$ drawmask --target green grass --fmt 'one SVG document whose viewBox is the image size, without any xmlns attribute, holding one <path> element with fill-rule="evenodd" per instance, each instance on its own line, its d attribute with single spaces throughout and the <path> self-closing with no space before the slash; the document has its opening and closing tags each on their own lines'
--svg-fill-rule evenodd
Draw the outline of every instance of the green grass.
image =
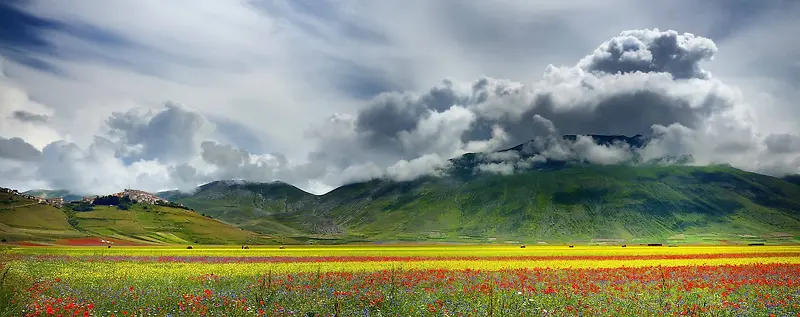
<svg viewBox="0 0 800 317">
<path fill-rule="evenodd" d="M 62 238 L 70 238 L 83 237 L 85 235 L 70 225 L 64 212 L 60 209 L 52 206 L 39 204 L 32 200 L 25 199 L 19 196 L 13 195 L 6 193 L 0 193 L 0 237 L 8 241 L 21 240 L 38 240 L 43 239 L 48 240 Z"/>
<path fill-rule="evenodd" d="M 181 209 L 158 206 L 136 204 L 128 210 L 123 210 L 110 206 L 95 206 L 93 211 L 75 213 L 78 227 L 92 234 L 120 239 L 167 243 L 236 244 L 243 244 L 250 240 L 266 242 L 265 238 L 248 231 L 203 216 L 194 212 Z"/>
</svg>

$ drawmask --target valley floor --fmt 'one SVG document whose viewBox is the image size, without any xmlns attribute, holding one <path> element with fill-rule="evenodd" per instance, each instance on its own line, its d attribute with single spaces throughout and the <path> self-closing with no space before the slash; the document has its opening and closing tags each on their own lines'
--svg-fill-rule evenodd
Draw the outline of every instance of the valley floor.
<svg viewBox="0 0 800 317">
<path fill-rule="evenodd" d="M 199 316 L 542 316 L 605 315 L 624 316 L 705 315 L 713 311 L 716 316 L 796 316 L 800 311 L 800 246 L 626 246 L 455 246 L 427 245 L 349 246 L 253 246 L 249 248 L 197 246 L 192 249 L 172 247 L 16 247 L 6 250 L 3 266 L 5 271 L 0 302 L 0 316 Z"/>
</svg>

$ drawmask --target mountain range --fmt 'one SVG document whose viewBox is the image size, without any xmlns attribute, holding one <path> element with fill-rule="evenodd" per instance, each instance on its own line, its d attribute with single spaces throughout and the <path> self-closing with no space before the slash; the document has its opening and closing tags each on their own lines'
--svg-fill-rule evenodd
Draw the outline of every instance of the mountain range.
<svg viewBox="0 0 800 317">
<path fill-rule="evenodd" d="M 46 199 L 53 198 L 62 198 L 67 201 L 74 200 L 80 200 L 84 196 L 74 194 L 67 190 L 52 190 L 37 189 L 33 190 L 29 190 L 22 193 L 25 194 Z"/>
<path fill-rule="evenodd" d="M 217 181 L 200 186 L 192 193 L 169 191 L 157 193 L 160 197 L 189 207 L 208 218 L 262 240 L 294 243 L 401 242 L 546 243 L 796 243 L 800 237 L 800 176 L 788 176 L 783 179 L 744 171 L 725 165 L 689 166 L 690 157 L 665 158 L 644 162 L 638 157 L 611 164 L 592 163 L 585 160 L 560 159 L 542 154 L 542 141 L 531 141 L 508 149 L 491 153 L 472 153 L 451 159 L 448 167 L 439 174 L 403 181 L 384 178 L 348 184 L 321 195 L 315 195 L 283 182 L 259 183 L 236 181 Z M 604 145 L 622 144 L 632 148 L 642 148 L 649 140 L 642 136 L 591 136 L 595 142 Z M 214 242 L 244 243 L 233 238 Z M 576 141 L 579 136 L 564 136 L 566 140 Z M 131 237 L 122 231 L 118 237 Z"/>
</svg>

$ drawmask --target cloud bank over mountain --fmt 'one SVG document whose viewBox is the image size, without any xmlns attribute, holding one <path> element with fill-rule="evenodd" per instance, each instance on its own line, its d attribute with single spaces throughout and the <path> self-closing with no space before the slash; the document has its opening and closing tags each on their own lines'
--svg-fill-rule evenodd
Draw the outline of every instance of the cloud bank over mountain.
<svg viewBox="0 0 800 317">
<path fill-rule="evenodd" d="M 505 79 L 481 76 L 465 81 L 441 73 L 439 83 L 427 88 L 395 78 L 401 71 L 366 61 L 353 67 L 373 67 L 373 73 L 391 73 L 370 98 L 356 97 L 337 88 L 314 89 L 295 85 L 285 90 L 271 78 L 256 87 L 261 74 L 243 72 L 244 67 L 262 68 L 262 58 L 298 67 L 295 72 L 287 70 L 287 83 L 300 73 L 311 82 L 334 80 L 315 77 L 308 65 L 287 60 L 300 52 L 325 52 L 326 58 L 361 52 L 337 51 L 318 41 L 309 49 L 286 44 L 290 52 L 264 51 L 244 39 L 256 28 L 272 31 L 270 41 L 281 44 L 310 30 L 279 26 L 272 14 L 298 14 L 287 6 L 244 7 L 226 13 L 242 16 L 244 25 L 219 30 L 242 36 L 238 41 L 210 36 L 185 45 L 202 47 L 219 42 L 230 45 L 203 56 L 200 52 L 180 52 L 146 29 L 113 30 L 128 39 L 165 49 L 129 57 L 120 42 L 120 58 L 152 59 L 155 54 L 182 56 L 173 66 L 178 77 L 137 69 L 131 73 L 32 51 L 33 56 L 88 78 L 116 78 L 135 84 L 129 88 L 102 85 L 92 101 L 108 107 L 77 108 L 76 104 L 90 102 L 67 90 L 76 81 L 6 58 L 0 87 L 0 186 L 64 188 L 79 193 L 99 193 L 134 187 L 152 191 L 177 188 L 187 190 L 206 182 L 223 179 L 259 181 L 281 180 L 319 194 L 342 184 L 378 177 L 408 180 L 424 175 L 440 175 L 451 158 L 470 152 L 490 153 L 534 139 L 537 155 L 524 158 L 510 152 L 492 153 L 492 162 L 477 167 L 479 172 L 509 174 L 548 159 L 573 160 L 596 164 L 621 164 L 638 157 L 645 161 L 667 157 L 691 157 L 689 164 L 729 164 L 743 169 L 775 175 L 800 173 L 800 132 L 787 122 L 782 129 L 770 129 L 769 119 L 742 88 L 711 71 L 719 56 L 725 56 L 725 46 L 708 37 L 666 29 L 632 28 L 587 47 L 570 62 L 548 64 L 539 75 Z M 372 18 L 350 28 L 371 28 L 393 38 L 348 34 L 348 47 L 379 48 L 403 38 L 389 24 L 382 27 Z M 652 138 L 646 146 L 637 149 L 623 143 L 600 144 L 588 135 L 646 135 Z M 222 97 L 224 87 L 206 86 L 234 73 L 242 80 L 233 97 Z M 66 13 L 34 5 L 19 10 L 62 22 Z M 189 65 L 195 56 L 199 64 L 226 70 L 207 82 L 188 75 L 201 73 L 202 66 Z M 131 89 L 152 92 L 137 100 L 121 102 L 114 99 L 117 92 Z M 305 12 L 292 18 L 320 22 L 319 12 Z M 259 104 L 247 99 L 259 92 L 276 98 Z M 342 79 L 367 90 L 368 83 L 350 75 Z M 57 34 L 53 38 L 88 40 L 85 34 Z M 31 79 L 42 79 L 42 86 L 58 88 L 44 93 Z M 189 94 L 188 87 L 202 88 L 203 98 Z M 263 124 L 274 133 L 256 135 Z M 771 103 L 774 111 L 786 103 L 783 99 Z M 180 30 L 186 26 L 167 24 L 165 30 Z M 574 141 L 559 138 L 564 134 L 579 135 Z M 91 43 L 80 42 L 80 49 L 92 48 Z M 379 10 L 369 6 L 361 9 L 378 14 Z M 240 57 L 242 65 L 225 64 Z M 340 17 L 336 24 L 357 19 Z M 332 108 L 314 108 L 327 101 Z M 296 122 L 298 112 L 308 115 Z M 67 96 L 61 101 L 52 94 Z M 65 47 L 77 47 L 71 41 Z"/>
</svg>

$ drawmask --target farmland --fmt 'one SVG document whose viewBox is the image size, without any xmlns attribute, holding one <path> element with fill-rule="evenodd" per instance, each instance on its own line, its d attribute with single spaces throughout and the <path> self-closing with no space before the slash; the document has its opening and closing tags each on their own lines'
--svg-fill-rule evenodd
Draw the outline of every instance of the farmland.
<svg viewBox="0 0 800 317">
<path fill-rule="evenodd" d="M 458 245 L 414 246 L 348 246 L 303 247 L 254 246 L 250 248 L 199 246 L 189 249 L 182 247 L 17 247 L 7 250 L 3 288 L 3 316 L 244 316 L 472 316 L 674 315 L 757 316 L 796 316 L 800 310 L 800 246 L 683 246 L 679 247 L 613 246 L 462 246 Z M 8 290 L 15 285 L 25 285 L 24 290 L 11 294 Z"/>
</svg>

